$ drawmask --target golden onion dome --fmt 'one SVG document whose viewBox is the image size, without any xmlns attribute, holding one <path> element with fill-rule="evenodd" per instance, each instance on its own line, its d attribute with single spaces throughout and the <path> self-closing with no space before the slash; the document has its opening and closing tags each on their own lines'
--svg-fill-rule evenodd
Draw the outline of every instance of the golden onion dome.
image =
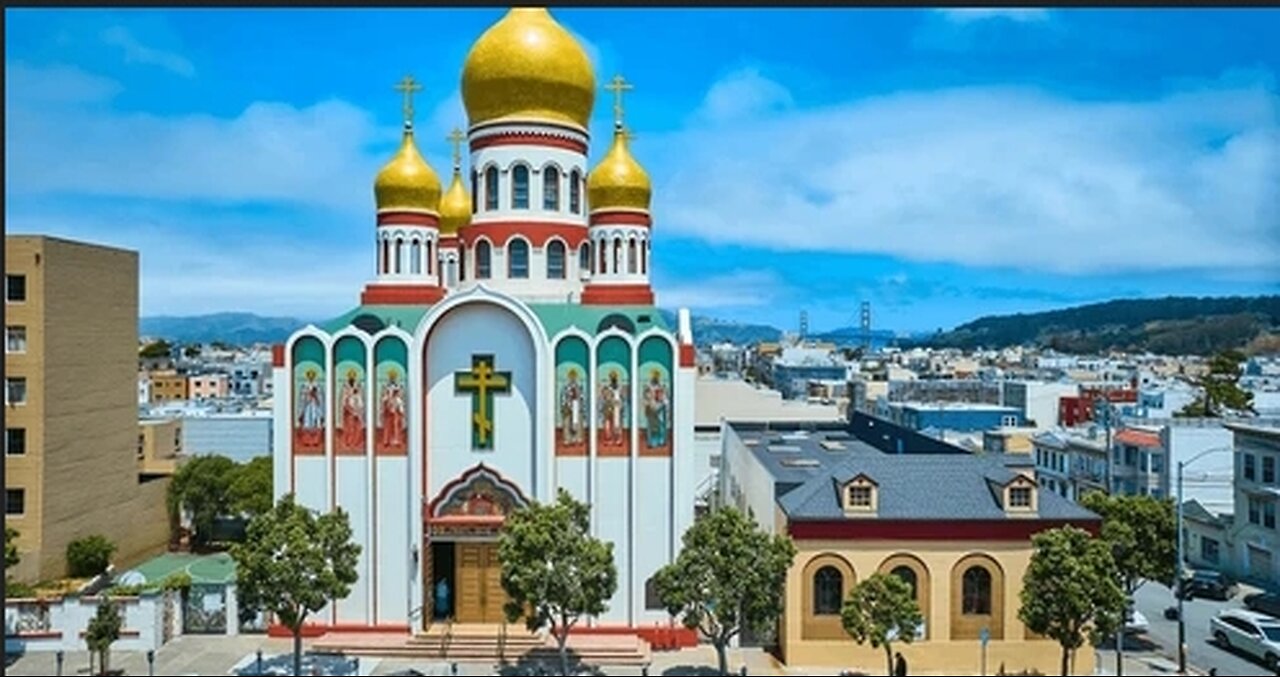
<svg viewBox="0 0 1280 677">
<path fill-rule="evenodd" d="M 591 115 L 595 94 L 595 78 L 590 60 L 579 42 L 543 8 L 513 8 L 477 40 L 467 57 L 463 68 L 461 88 L 463 100 L 471 125 L 502 119 L 546 121 L 567 123 L 585 130 Z"/>
<path fill-rule="evenodd" d="M 624 209 L 649 210 L 651 195 L 651 182 L 646 172 L 630 153 L 627 143 L 627 133 L 619 124 L 615 129 L 613 144 L 599 164 L 590 171 L 587 183 L 588 203 L 592 211 L 607 209 Z"/>
<path fill-rule="evenodd" d="M 378 172 L 374 188 L 377 210 L 407 210 L 437 213 L 441 195 L 441 185 L 437 174 L 424 159 L 413 140 L 412 126 L 406 124 L 403 140 L 397 154 Z"/>
<path fill-rule="evenodd" d="M 459 169 L 455 167 L 451 184 L 440 200 L 439 212 L 439 232 L 441 236 L 452 236 L 457 234 L 459 230 L 469 224 L 472 214 L 471 198 L 465 186 Z"/>
</svg>

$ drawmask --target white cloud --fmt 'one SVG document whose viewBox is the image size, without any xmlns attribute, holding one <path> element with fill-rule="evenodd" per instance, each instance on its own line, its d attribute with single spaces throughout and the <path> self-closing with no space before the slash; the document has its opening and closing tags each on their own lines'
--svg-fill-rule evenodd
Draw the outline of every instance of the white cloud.
<svg viewBox="0 0 1280 677">
<path fill-rule="evenodd" d="M 687 307 L 701 310 L 732 307 L 757 307 L 769 305 L 779 297 L 786 285 L 773 271 L 757 270 L 737 270 L 726 274 L 668 285 L 658 284 L 655 292 L 659 304 L 665 308 Z"/>
<path fill-rule="evenodd" d="M 123 52 L 125 62 L 156 66 L 184 77 L 195 77 L 195 67 L 188 59 L 176 53 L 150 47 L 141 43 L 129 30 L 121 26 L 114 26 L 102 31 L 101 38 L 106 44 L 120 48 Z"/>
<path fill-rule="evenodd" d="M 1028 89 L 980 88 L 898 93 L 820 110 L 798 111 L 693 130 L 665 138 L 650 137 L 657 223 L 666 230 L 715 242 L 751 245 L 778 249 L 877 253 L 913 259 L 1072 273 L 1150 270 L 1267 268 L 1280 258 L 1280 99 L 1265 87 L 1220 83 L 1176 92 L 1151 100 L 1078 101 Z"/>
<path fill-rule="evenodd" d="M 393 147 L 395 132 L 377 128 L 368 112 L 336 99 L 301 108 L 275 102 L 254 102 L 233 118 L 196 115 L 161 117 L 143 113 L 123 112 L 67 101 L 65 105 L 48 105 L 48 95 L 80 85 L 102 97 L 119 89 L 113 82 L 65 68 L 40 69 L 18 66 L 5 69 L 20 76 L 7 84 L 6 195 L 73 194 L 173 200 L 204 200 L 225 203 L 268 202 L 317 206 L 359 213 L 372 209 L 371 183 L 379 165 L 386 159 L 368 151 L 377 141 Z"/>
<path fill-rule="evenodd" d="M 108 101 L 122 90 L 121 84 L 113 80 L 88 73 L 74 66 L 60 65 L 38 68 L 19 61 L 7 62 L 5 66 L 5 92 L 7 105 L 10 109 L 20 102 L 34 108 L 50 105 L 84 104 Z"/>
<path fill-rule="evenodd" d="M 948 20 L 955 23 L 966 24 L 994 19 L 1001 20 L 1007 20 L 1021 23 L 1040 22 L 1048 20 L 1050 16 L 1049 10 L 1042 8 L 940 8 L 935 10 Z"/>
<path fill-rule="evenodd" d="M 786 87 L 764 76 L 756 68 L 745 68 L 734 72 L 716 82 L 709 90 L 695 118 L 715 123 L 721 123 L 788 108 L 793 104 L 792 96 Z"/>
</svg>

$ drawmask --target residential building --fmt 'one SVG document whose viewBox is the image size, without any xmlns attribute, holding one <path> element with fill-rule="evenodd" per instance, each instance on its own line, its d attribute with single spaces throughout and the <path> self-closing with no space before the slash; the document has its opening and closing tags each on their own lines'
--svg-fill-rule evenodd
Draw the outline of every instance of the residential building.
<svg viewBox="0 0 1280 677">
<path fill-rule="evenodd" d="M 190 456 L 213 455 L 222 455 L 238 462 L 246 462 L 258 456 L 270 456 L 273 451 L 273 436 L 274 422 L 270 411 L 249 410 L 238 413 L 217 414 L 213 413 L 199 416 L 183 417 L 182 422 L 182 441 L 184 453 Z"/>
<path fill-rule="evenodd" d="M 1004 427 L 983 431 L 982 450 L 989 453 L 1005 453 L 1030 454 L 1035 450 L 1031 439 L 1041 430 L 1039 428 L 1027 426 L 1021 427 Z"/>
<path fill-rule="evenodd" d="M 66 574 L 65 551 L 70 541 L 99 533 L 117 544 L 115 560 L 124 566 L 164 548 L 169 535 L 165 496 L 168 481 L 142 476 L 137 458 L 138 256 L 136 252 L 45 236 L 13 235 L 5 238 L 6 305 L 5 318 L 9 339 L 5 359 L 6 401 L 6 452 L 5 461 L 6 525 L 17 529 L 21 561 L 12 574 L 19 580 L 51 579 Z M 22 343 L 15 346 L 13 329 L 21 329 Z"/>
<path fill-rule="evenodd" d="M 237 397 L 258 397 L 264 395 L 268 391 L 263 386 L 271 381 L 268 377 L 271 368 L 269 363 L 235 363 L 228 370 L 228 375 L 230 379 L 230 395 Z"/>
<path fill-rule="evenodd" d="M 145 371 L 139 371 L 137 378 L 137 402 L 140 407 L 151 404 L 151 381 L 149 373 Z"/>
<path fill-rule="evenodd" d="M 1090 491 L 1105 491 L 1107 486 L 1108 457 L 1106 444 L 1093 429 L 1086 436 L 1063 430 L 1044 431 L 1034 436 L 1032 442 L 1035 453 L 1035 466 L 1038 484 L 1046 489 L 1072 501 L 1077 501 Z"/>
<path fill-rule="evenodd" d="M 186 376 L 174 370 L 159 370 L 150 372 L 150 378 L 151 404 L 158 404 L 167 402 L 182 401 L 189 399 L 188 380 Z"/>
<path fill-rule="evenodd" d="M 177 470 L 183 457 L 183 422 L 179 419 L 140 420 L 139 425 L 137 456 L 141 474 L 149 476 L 172 476 Z"/>
<path fill-rule="evenodd" d="M 789 535 L 798 551 L 786 580 L 785 605 L 776 642 L 783 661 L 795 669 L 806 668 L 807 674 L 834 673 L 838 668 L 883 668 L 883 651 L 851 641 L 841 626 L 840 609 L 854 583 L 876 572 L 899 576 L 911 585 L 924 618 L 915 642 L 895 644 L 916 673 L 977 674 L 985 644 L 987 665 L 1017 672 L 1031 668 L 1052 675 L 1058 666 L 1059 648 L 1054 641 L 1032 635 L 1018 617 L 1019 598 L 1032 552 L 1031 536 L 1041 530 L 1071 524 L 1097 533 L 1099 517 L 1051 492 L 1039 490 L 1025 456 L 981 455 L 886 454 L 842 431 L 800 430 L 778 434 L 772 425 L 724 424 L 725 473 L 722 494 L 729 504 L 751 512 L 767 532 Z M 1092 651 L 1077 654 L 1074 674 L 1094 674 L 1094 656 Z"/>
<path fill-rule="evenodd" d="M 1059 382 L 1029 381 L 1006 381 L 1001 384 L 1001 397 L 1000 404 L 1020 409 L 1027 425 L 1045 429 L 1057 426 L 1059 407 L 1061 398 L 1077 396 L 1079 392 L 1079 385 L 1075 383 Z"/>
<path fill-rule="evenodd" d="M 188 382 L 187 391 L 189 399 L 195 400 L 218 399 L 223 399 L 228 397 L 231 391 L 228 374 L 212 372 L 200 373 L 187 376 Z"/>
<path fill-rule="evenodd" d="M 1158 432 L 1147 429 L 1133 427 L 1118 430 L 1112 437 L 1111 459 L 1112 465 L 1112 492 L 1123 495 L 1149 495 L 1160 499 L 1171 495 L 1168 455 Z"/>
<path fill-rule="evenodd" d="M 1280 569 L 1277 554 L 1280 550 L 1280 530 L 1277 519 L 1277 504 L 1280 494 L 1280 428 L 1231 422 L 1228 426 L 1234 436 L 1235 462 L 1235 501 L 1234 526 L 1228 539 L 1236 575 L 1255 584 L 1265 587 L 1273 587 L 1280 583 Z"/>
<path fill-rule="evenodd" d="M 905 427 L 919 431 L 930 429 L 964 432 L 977 432 L 1004 427 L 1021 427 L 1024 423 L 1023 414 L 1020 409 L 998 405 L 963 402 L 887 402 L 882 406 L 886 419 Z"/>
</svg>

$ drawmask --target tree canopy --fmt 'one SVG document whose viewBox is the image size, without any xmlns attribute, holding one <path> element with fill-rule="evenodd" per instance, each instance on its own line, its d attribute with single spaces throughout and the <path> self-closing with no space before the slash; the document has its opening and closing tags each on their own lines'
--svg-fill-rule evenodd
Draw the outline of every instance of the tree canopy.
<svg viewBox="0 0 1280 677">
<path fill-rule="evenodd" d="M 205 544 L 210 543 L 215 520 L 230 513 L 232 500 L 230 490 L 238 470 L 237 464 L 227 457 L 215 455 L 193 457 L 182 465 L 174 476 L 168 491 L 169 509 L 175 514 L 184 509 L 190 516 L 194 530 L 193 539 L 196 543 Z"/>
<path fill-rule="evenodd" d="M 1100 536 L 1110 546 L 1122 588 L 1130 596 L 1146 581 L 1153 581 L 1170 586 L 1174 585 L 1177 532 L 1173 500 L 1140 495 L 1132 496 L 1108 495 L 1102 492 L 1091 492 L 1081 499 L 1082 506 L 1104 518 Z"/>
<path fill-rule="evenodd" d="M 841 614 L 842 624 L 846 632 L 859 644 L 870 643 L 872 648 L 883 648 L 887 662 L 888 674 L 893 674 L 893 661 L 892 642 L 899 641 L 910 643 L 914 641 L 918 629 L 924 622 L 911 585 L 895 575 L 877 573 L 857 583 L 844 603 Z"/>
<path fill-rule="evenodd" d="M 269 612 L 294 633 L 295 674 L 301 674 L 301 629 L 309 614 L 319 611 L 330 601 L 346 597 L 357 580 L 357 567 L 361 546 L 352 541 L 352 532 L 347 514 L 340 509 L 330 513 L 318 515 L 296 503 L 292 494 L 287 494 L 269 510 L 250 521 L 245 542 L 233 545 L 231 553 L 237 564 L 237 589 L 240 603 L 244 608 Z"/>
<path fill-rule="evenodd" d="M 111 644 L 119 639 L 123 622 L 119 607 L 114 600 L 107 596 L 102 596 L 95 614 L 90 620 L 85 632 L 85 641 L 90 652 L 99 657 L 100 674 L 109 674 L 109 652 Z"/>
<path fill-rule="evenodd" d="M 662 603 L 673 616 L 681 617 L 686 627 L 697 629 L 717 650 L 720 673 L 727 674 L 727 649 L 729 642 L 745 628 L 760 635 L 772 630 L 783 609 L 785 577 L 795 557 L 795 547 L 786 536 L 768 534 L 758 526 L 753 518 L 732 507 L 721 507 L 698 519 L 683 535 L 683 547 L 675 562 L 660 569 L 655 576 L 655 584 Z"/>
<path fill-rule="evenodd" d="M 259 456 L 236 468 L 228 488 L 230 508 L 231 512 L 252 517 L 262 514 L 270 510 L 273 500 L 273 464 L 271 456 Z"/>
<path fill-rule="evenodd" d="M 110 563 L 110 559 L 116 550 L 117 546 L 104 536 L 95 534 L 71 541 L 67 546 L 66 553 L 66 559 L 69 576 L 77 578 L 85 578 L 97 576 L 105 572 Z"/>
<path fill-rule="evenodd" d="M 149 343 L 139 350 L 140 357 L 147 358 L 160 358 L 170 356 L 172 349 L 171 345 L 167 340 L 160 339 Z"/>
<path fill-rule="evenodd" d="M 1029 629 L 1057 641 L 1062 649 L 1061 663 L 1062 675 L 1070 675 L 1070 658 L 1088 639 L 1096 643 L 1120 629 L 1126 605 L 1125 595 L 1118 582 L 1119 578 L 1108 543 L 1079 528 L 1068 526 L 1037 533 L 1032 540 L 1034 550 L 1024 578 L 1019 616 Z"/>
<path fill-rule="evenodd" d="M 1212 357 L 1209 363 L 1209 372 L 1197 380 L 1197 384 L 1201 389 L 1201 396 L 1178 412 L 1178 416 L 1203 417 L 1219 417 L 1231 414 L 1256 413 L 1252 405 L 1254 394 L 1239 387 L 1238 383 L 1243 371 L 1244 354 L 1236 350 L 1226 350 Z"/>
<path fill-rule="evenodd" d="M 561 488 L 554 503 L 544 504 L 533 502 L 507 516 L 499 541 L 498 553 L 501 564 L 501 583 L 508 597 L 504 612 L 511 623 L 523 618 L 530 631 L 548 627 L 557 640 L 563 675 L 570 675 L 566 647 L 569 630 L 582 616 L 603 614 L 618 585 L 612 545 L 591 536 L 589 507 Z"/>
</svg>

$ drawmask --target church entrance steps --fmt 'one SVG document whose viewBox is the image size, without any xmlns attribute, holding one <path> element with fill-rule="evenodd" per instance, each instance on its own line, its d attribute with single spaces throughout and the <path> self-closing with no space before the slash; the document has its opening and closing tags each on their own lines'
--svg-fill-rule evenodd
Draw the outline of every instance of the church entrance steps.
<svg viewBox="0 0 1280 677">
<path fill-rule="evenodd" d="M 523 660 L 558 661 L 558 652 L 554 639 L 529 632 L 520 626 L 507 626 L 505 636 L 500 625 L 462 624 L 435 624 L 425 632 L 413 635 L 347 634 L 330 634 L 311 643 L 311 649 L 316 651 L 368 656 L 446 660 L 468 662 L 502 661 L 515 662 Z M 615 634 L 603 635 L 571 634 L 567 646 L 571 656 L 587 664 L 618 666 L 639 666 L 651 662 L 651 650 L 648 642 L 633 635 Z"/>
</svg>

